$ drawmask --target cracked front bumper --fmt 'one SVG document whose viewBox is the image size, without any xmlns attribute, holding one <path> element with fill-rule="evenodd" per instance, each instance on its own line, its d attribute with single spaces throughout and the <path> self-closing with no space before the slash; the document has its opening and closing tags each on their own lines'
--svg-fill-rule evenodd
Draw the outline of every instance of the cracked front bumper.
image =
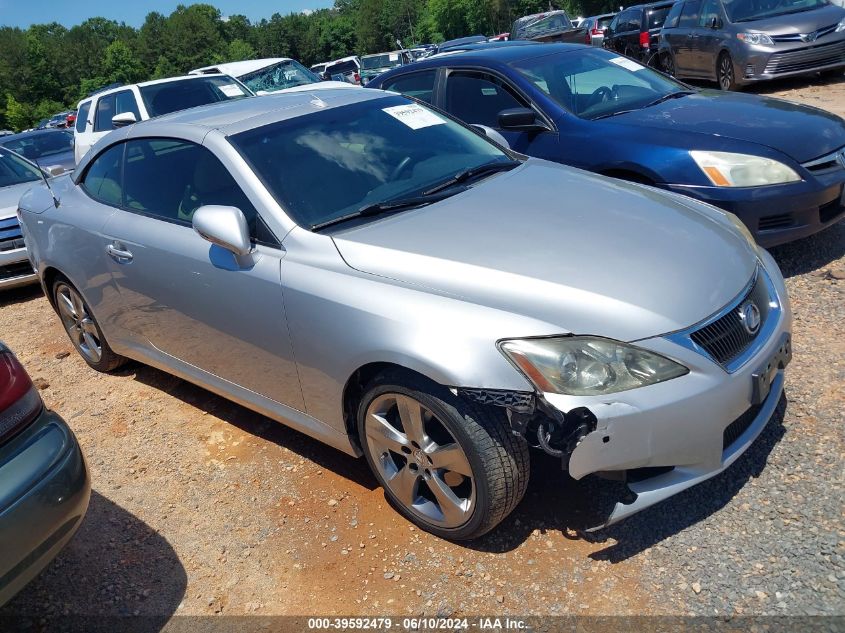
<svg viewBox="0 0 845 633">
<path fill-rule="evenodd" d="M 684 364 L 690 370 L 687 375 L 654 385 L 606 396 L 586 397 L 544 394 L 546 401 L 564 413 L 581 406 L 589 409 L 597 418 L 596 430 L 585 436 L 572 453 L 569 460 L 569 474 L 577 480 L 591 473 L 627 471 L 644 468 L 672 468 L 668 472 L 628 484 L 636 499 L 628 504 L 618 504 L 602 527 L 616 522 L 724 471 L 753 443 L 774 413 L 783 390 L 784 369 L 790 358 L 792 317 L 783 281 L 776 264 L 767 253 L 761 250 L 761 258 L 775 290 L 780 309 L 773 314 L 771 326 L 754 341 L 753 348 L 741 366 L 728 371 L 705 355 L 664 336 L 636 342 L 638 346 L 651 350 Z"/>
</svg>

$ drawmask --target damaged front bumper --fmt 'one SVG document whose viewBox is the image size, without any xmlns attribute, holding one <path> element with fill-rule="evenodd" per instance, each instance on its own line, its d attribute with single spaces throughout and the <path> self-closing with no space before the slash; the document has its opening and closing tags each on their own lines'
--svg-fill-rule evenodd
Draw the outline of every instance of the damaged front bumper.
<svg viewBox="0 0 845 633">
<path fill-rule="evenodd" d="M 776 410 L 784 386 L 784 369 L 791 359 L 791 313 L 783 281 L 774 262 L 764 252 L 763 257 L 774 294 L 770 319 L 749 348 L 740 366 L 723 367 L 701 351 L 682 344 L 673 336 L 663 336 L 636 342 L 640 346 L 682 363 L 691 370 L 687 375 L 662 383 L 605 396 L 581 397 L 548 393 L 541 396 L 543 403 L 566 418 L 576 411 L 589 411 L 595 418 L 594 430 L 582 436 L 564 459 L 571 477 L 578 479 L 593 473 L 627 480 L 634 499 L 616 505 L 606 521 L 592 530 L 605 527 L 721 473 L 742 455 L 761 433 Z"/>
</svg>

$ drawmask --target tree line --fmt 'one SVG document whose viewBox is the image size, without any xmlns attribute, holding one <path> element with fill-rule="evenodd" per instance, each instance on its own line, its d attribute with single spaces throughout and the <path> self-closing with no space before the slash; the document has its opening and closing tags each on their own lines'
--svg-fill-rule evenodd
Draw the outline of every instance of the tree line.
<svg viewBox="0 0 845 633">
<path fill-rule="evenodd" d="M 378 0 L 336 0 L 333 8 L 304 13 L 278 14 L 254 23 L 242 15 L 224 16 L 211 4 L 180 5 L 168 16 L 151 11 L 140 28 L 96 16 L 68 29 L 57 23 L 31 25 L 28 29 L 0 26 L 0 129 L 22 130 L 55 113 L 74 107 L 81 98 L 104 86 L 115 82 L 128 83 L 183 74 L 194 68 L 215 63 L 265 57 L 292 57 L 307 65 L 355 54 L 364 54 L 396 49 L 397 38 L 406 46 L 418 43 L 436 42 L 472 34 L 495 34 L 508 31 L 515 18 L 553 8 L 564 8 L 572 15 L 592 15 L 616 6 L 612 0 Z"/>
</svg>

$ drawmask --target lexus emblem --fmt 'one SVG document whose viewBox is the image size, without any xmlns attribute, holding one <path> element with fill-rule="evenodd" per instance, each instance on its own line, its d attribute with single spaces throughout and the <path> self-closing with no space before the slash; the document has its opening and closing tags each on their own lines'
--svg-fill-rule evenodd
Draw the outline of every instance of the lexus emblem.
<svg viewBox="0 0 845 633">
<path fill-rule="evenodd" d="M 758 332 L 761 324 L 761 316 L 759 308 L 753 302 L 749 301 L 741 306 L 739 312 L 739 316 L 745 330 L 752 336 Z"/>
</svg>

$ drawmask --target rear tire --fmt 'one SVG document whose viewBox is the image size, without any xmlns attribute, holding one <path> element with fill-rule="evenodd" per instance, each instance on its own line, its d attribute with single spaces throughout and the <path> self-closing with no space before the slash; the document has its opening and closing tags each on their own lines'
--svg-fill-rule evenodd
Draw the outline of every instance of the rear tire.
<svg viewBox="0 0 845 633">
<path fill-rule="evenodd" d="M 52 291 L 55 307 L 66 332 L 77 351 L 91 368 L 101 372 L 110 372 L 125 364 L 129 360 L 113 352 L 104 337 L 98 323 L 80 293 L 65 278 L 57 278 L 53 284 Z"/>
<path fill-rule="evenodd" d="M 732 58 L 728 52 L 724 51 L 718 56 L 717 69 L 717 79 L 721 90 L 726 91 L 735 91 L 739 89 L 736 80 Z"/>
<path fill-rule="evenodd" d="M 661 64 L 664 72 L 669 75 L 675 77 L 676 75 L 676 70 L 673 56 L 669 53 L 665 53 L 661 58 Z"/>
<path fill-rule="evenodd" d="M 512 512 L 524 495 L 529 477 L 529 448 L 524 438 L 513 434 L 502 409 L 482 406 L 455 396 L 447 389 L 422 377 L 389 371 L 370 382 L 358 410 L 358 433 L 365 457 L 390 502 L 399 513 L 422 529 L 449 540 L 467 540 L 476 538 L 490 531 Z"/>
</svg>

